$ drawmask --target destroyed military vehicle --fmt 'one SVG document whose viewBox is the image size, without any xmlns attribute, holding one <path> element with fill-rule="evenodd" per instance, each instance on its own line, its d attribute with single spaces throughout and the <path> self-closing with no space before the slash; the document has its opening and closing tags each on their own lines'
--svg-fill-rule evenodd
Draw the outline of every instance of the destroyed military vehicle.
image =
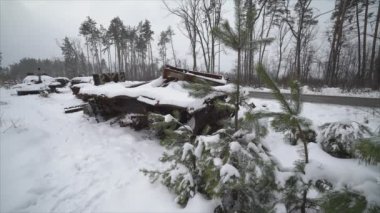
<svg viewBox="0 0 380 213">
<path fill-rule="evenodd" d="M 47 75 L 27 75 L 21 83 L 14 86 L 11 88 L 15 88 L 17 92 L 17 95 L 20 95 L 39 94 L 43 92 L 57 92 L 56 88 L 61 88 L 65 86 L 70 82 L 68 78 L 62 77 L 60 77 L 54 78 Z"/>
<path fill-rule="evenodd" d="M 126 81 L 116 82 L 102 82 L 102 79 L 117 79 L 115 76 L 109 77 L 94 75 L 94 79 L 95 85 L 87 84 L 73 90 L 73 93 L 79 98 L 89 103 L 88 104 L 67 108 L 65 112 L 73 112 L 83 110 L 87 114 L 91 116 L 95 116 L 98 121 L 114 118 L 123 118 L 127 117 L 132 120 L 129 124 L 136 129 L 142 129 L 149 125 L 147 115 L 150 113 L 156 113 L 164 115 L 170 114 L 179 117 L 178 119 L 182 124 L 186 124 L 192 128 L 194 134 L 201 134 L 206 127 L 212 131 L 220 128 L 220 121 L 233 115 L 234 109 L 232 105 L 225 111 L 218 110 L 217 103 L 226 103 L 227 94 L 219 88 L 226 87 L 227 81 L 223 76 L 185 70 L 166 65 L 163 70 L 161 77 L 148 82 L 130 82 Z M 212 92 L 203 97 L 195 97 L 191 95 L 193 91 L 187 87 L 193 83 L 208 85 L 212 88 Z"/>
<path fill-rule="evenodd" d="M 46 75 L 29 75 L 27 76 L 26 76 L 22 82 L 22 83 L 16 85 L 12 88 L 15 88 L 17 92 L 17 96 L 18 95 L 39 94 L 44 91 L 50 90 L 49 89 L 48 85 L 53 82 L 54 82 L 54 78 L 51 77 Z"/>
<path fill-rule="evenodd" d="M 90 85 L 93 85 L 93 77 L 89 76 L 85 76 L 87 77 L 75 77 L 71 79 L 71 85 L 70 87 L 73 92 L 73 94 L 77 94 L 82 86 L 83 87 Z"/>
</svg>

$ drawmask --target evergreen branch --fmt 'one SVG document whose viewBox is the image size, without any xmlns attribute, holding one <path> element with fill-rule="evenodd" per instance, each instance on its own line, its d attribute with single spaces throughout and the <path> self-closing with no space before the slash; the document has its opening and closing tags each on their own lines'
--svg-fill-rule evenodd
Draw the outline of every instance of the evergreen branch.
<svg viewBox="0 0 380 213">
<path fill-rule="evenodd" d="M 264 66 L 262 64 L 258 64 L 256 70 L 258 74 L 260 77 L 272 91 L 272 92 L 276 99 L 277 100 L 279 101 L 283 109 L 287 112 L 291 114 L 294 114 L 294 112 L 293 112 L 285 98 L 286 97 L 282 94 L 281 93 L 278 87 L 270 77 L 265 70 Z"/>
<path fill-rule="evenodd" d="M 226 46 L 231 48 L 235 50 L 237 50 L 238 45 L 239 47 L 238 37 L 236 33 L 231 27 L 228 21 L 225 21 L 218 27 L 213 28 L 212 32 L 216 38 L 226 45 Z"/>
<path fill-rule="evenodd" d="M 360 139 L 355 148 L 356 148 L 356 156 L 363 161 L 369 164 L 371 164 L 375 165 L 380 162 L 380 136 L 376 136 L 371 138 Z"/>
<path fill-rule="evenodd" d="M 202 98 L 207 96 L 213 89 L 209 83 L 204 81 L 197 81 L 193 83 L 187 83 L 183 84 L 183 87 L 186 89 L 190 90 L 190 95 L 197 98 Z"/>
<path fill-rule="evenodd" d="M 349 212 L 362 212 L 366 209 L 367 203 L 366 197 L 356 192 L 352 191 L 350 191 L 346 189 L 347 190 L 341 191 L 334 191 L 326 195 L 321 199 L 321 203 L 320 205 L 322 209 L 325 212 L 343 212 L 349 210 L 351 211 Z"/>
<path fill-rule="evenodd" d="M 279 115 L 275 116 L 271 123 L 274 128 L 279 131 L 285 131 L 283 130 L 293 129 L 298 131 L 298 138 L 302 141 L 304 149 L 305 163 L 309 162 L 308 152 L 307 145 L 307 140 L 305 134 L 303 130 L 303 125 L 307 127 L 309 123 L 305 119 L 301 119 L 298 117 L 299 111 L 295 110 L 292 110 L 289 103 L 286 100 L 284 96 L 280 91 L 276 84 L 270 77 L 265 70 L 264 66 L 259 63 L 256 69 L 259 75 L 266 84 L 272 91 L 272 93 L 275 97 L 280 103 L 285 113 L 280 113 Z M 298 101 L 298 103 L 294 103 L 296 109 L 300 109 L 298 105 L 300 104 L 299 93 L 299 89 L 297 84 L 293 84 L 293 91 L 294 97 L 293 101 Z"/>
</svg>

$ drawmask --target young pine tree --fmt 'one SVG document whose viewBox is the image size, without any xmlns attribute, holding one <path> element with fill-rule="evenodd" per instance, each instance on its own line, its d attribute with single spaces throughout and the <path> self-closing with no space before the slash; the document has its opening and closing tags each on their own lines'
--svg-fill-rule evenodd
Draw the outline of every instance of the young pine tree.
<svg viewBox="0 0 380 213">
<path fill-rule="evenodd" d="M 280 103 L 283 112 L 264 112 L 262 111 L 254 113 L 257 119 L 268 117 L 272 117 L 271 125 L 275 131 L 286 132 L 294 132 L 295 141 L 300 141 L 303 145 L 303 149 L 304 161 L 297 162 L 295 174 L 286 181 L 284 192 L 284 198 L 286 205 L 287 211 L 291 212 L 294 211 L 301 211 L 301 213 L 305 213 L 308 209 L 312 208 L 313 202 L 306 196 L 313 182 L 307 180 L 304 178 L 305 172 L 304 166 L 309 162 L 309 154 L 307 146 L 308 140 L 306 132 L 309 132 L 311 124 L 307 119 L 300 116 L 301 110 L 301 102 L 300 97 L 301 93 L 300 84 L 296 81 L 292 81 L 290 84 L 291 93 L 289 101 L 281 92 L 278 87 L 268 74 L 262 64 L 258 64 L 256 69 L 258 74 L 262 80 L 271 90 L 276 100 Z"/>
<path fill-rule="evenodd" d="M 266 130 L 255 118 L 252 114 L 248 113 L 239 120 L 242 128 L 238 131 L 234 131 L 234 128 L 229 121 L 224 128 L 210 135 L 205 135 L 197 136 L 192 140 L 190 135 L 182 135 L 182 139 L 170 145 L 171 149 L 166 152 L 160 160 L 168 165 L 167 169 L 161 170 L 142 170 L 145 174 L 150 176 L 154 182 L 159 180 L 173 192 L 177 195 L 176 202 L 182 206 L 186 206 L 188 201 L 198 192 L 209 198 L 221 199 L 221 205 L 215 210 L 218 212 L 250 212 L 253 208 L 257 212 L 269 212 L 273 210 L 276 200 L 274 192 L 277 188 L 274 170 L 274 165 L 269 157 L 260 143 L 260 138 L 266 134 Z M 173 119 L 171 116 L 170 119 L 161 118 L 160 126 L 171 126 Z M 181 124 L 179 129 L 170 131 L 186 131 Z M 164 141 L 168 138 L 164 137 L 160 141 Z"/>
<path fill-rule="evenodd" d="M 308 142 L 306 132 L 310 130 L 311 122 L 307 119 L 300 116 L 301 110 L 302 109 L 301 105 L 302 103 L 300 99 L 301 91 L 298 81 L 294 81 L 290 82 L 290 87 L 291 93 L 289 101 L 280 91 L 278 87 L 268 74 L 262 64 L 258 64 L 256 69 L 259 76 L 264 82 L 271 90 L 276 100 L 280 103 L 283 112 L 258 112 L 254 114 L 259 118 L 268 117 L 273 117 L 271 124 L 275 131 L 279 131 L 283 132 L 290 131 L 296 132 L 295 133 L 296 140 L 302 142 L 303 146 L 304 162 L 307 164 L 309 161 L 309 155 L 307 147 Z"/>
<path fill-rule="evenodd" d="M 256 14 L 254 7 L 247 10 L 242 0 L 235 0 L 235 29 L 232 28 L 228 21 L 224 21 L 220 26 L 213 29 L 213 33 L 215 37 L 219 40 L 226 46 L 232 49 L 237 52 L 237 59 L 236 82 L 236 101 L 235 105 L 236 109 L 235 116 L 235 131 L 239 130 L 238 120 L 239 122 L 238 114 L 240 102 L 240 86 L 241 64 L 241 51 L 247 47 L 247 43 L 250 37 L 249 29 L 245 26 L 253 26 L 254 22 L 254 18 Z M 273 39 L 263 39 L 259 40 L 251 41 L 251 46 L 254 50 L 258 44 L 265 43 L 270 43 Z"/>
</svg>

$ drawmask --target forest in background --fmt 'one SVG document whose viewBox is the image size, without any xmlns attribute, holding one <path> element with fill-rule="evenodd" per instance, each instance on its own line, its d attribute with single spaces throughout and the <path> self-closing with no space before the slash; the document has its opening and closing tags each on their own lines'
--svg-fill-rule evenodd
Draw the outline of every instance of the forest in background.
<svg viewBox="0 0 380 213">
<path fill-rule="evenodd" d="M 335 0 L 335 5 L 332 11 L 319 11 L 311 5 L 315 0 L 243 0 L 245 15 L 242 19 L 246 20 L 240 27 L 242 32 L 246 32 L 247 40 L 241 48 L 241 56 L 235 64 L 240 64 L 240 84 L 252 86 L 260 86 L 261 82 L 254 70 L 257 63 L 264 64 L 274 79 L 284 85 L 291 79 L 297 79 L 303 84 L 314 86 L 332 86 L 347 89 L 369 87 L 379 90 L 380 80 L 380 42 L 379 29 L 380 3 L 374 0 Z M 169 64 L 187 69 L 216 73 L 220 72 L 219 59 L 227 45 L 221 45 L 214 32 L 216 28 L 224 24 L 223 12 L 226 2 L 222 0 L 190 0 L 188 1 L 163 2 L 169 12 L 181 19 L 181 28 L 176 32 L 170 27 L 155 34 L 160 36 L 157 41 L 153 41 L 153 33 L 149 20 L 143 20 L 135 26 L 126 26 L 119 17 L 112 18 L 108 27 L 100 25 L 89 16 L 77 27 L 81 38 L 66 37 L 57 42 L 62 52 L 63 59 L 37 59 L 25 58 L 14 64 L 1 68 L 1 79 L 22 79 L 27 73 L 36 72 L 39 66 L 44 73 L 54 76 L 88 76 L 96 73 L 125 72 L 129 80 L 149 80 L 159 75 L 160 67 L 165 64 Z M 323 15 L 331 17 L 327 35 L 329 45 L 321 52 L 316 44 L 318 32 L 318 18 Z M 188 39 L 190 52 L 192 57 L 188 59 L 177 58 L 173 44 L 175 33 L 183 33 Z M 225 74 L 236 80 L 237 68 Z M 153 48 L 157 48 L 158 55 L 153 55 Z"/>
</svg>

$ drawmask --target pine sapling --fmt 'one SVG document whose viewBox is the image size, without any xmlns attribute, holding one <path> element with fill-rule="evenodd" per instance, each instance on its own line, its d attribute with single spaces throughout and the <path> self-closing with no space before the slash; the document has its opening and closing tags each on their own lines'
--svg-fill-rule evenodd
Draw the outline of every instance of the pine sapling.
<svg viewBox="0 0 380 213">
<path fill-rule="evenodd" d="M 304 175 L 305 173 L 304 167 L 309 161 L 309 154 L 307 146 L 308 142 L 305 132 L 310 131 L 311 122 L 307 119 L 300 116 L 302 103 L 300 98 L 301 90 L 298 81 L 292 81 L 290 84 L 291 95 L 290 93 L 290 100 L 287 100 L 278 87 L 268 74 L 262 64 L 258 64 L 256 69 L 258 74 L 264 83 L 270 88 L 275 99 L 280 103 L 283 112 L 256 112 L 255 115 L 258 119 L 266 117 L 272 117 L 271 125 L 275 131 L 287 132 L 291 131 L 295 132 L 296 141 L 301 141 L 303 145 L 304 162 L 297 163 L 296 168 L 296 175 L 288 179 L 285 189 L 285 199 L 287 203 L 288 212 L 298 208 L 302 213 L 306 213 L 306 209 L 310 208 L 310 202 L 307 196 L 308 191 L 311 185 L 311 181 L 305 182 L 300 175 Z"/>
<path fill-rule="evenodd" d="M 226 122 L 225 128 L 219 130 L 211 135 L 202 135 L 198 136 L 193 140 L 188 139 L 186 143 L 174 143 L 170 150 L 164 154 L 160 160 L 168 165 L 168 169 L 151 171 L 149 170 L 141 170 L 145 174 L 150 176 L 153 181 L 160 181 L 177 195 L 176 202 L 185 207 L 187 202 L 196 193 L 201 193 L 208 198 L 218 198 L 222 200 L 221 205 L 218 209 L 224 212 L 248 212 L 254 209 L 260 212 L 267 212 L 273 210 L 276 199 L 274 193 L 277 188 L 274 171 L 274 166 L 270 158 L 265 152 L 263 148 L 259 142 L 261 137 L 265 136 L 266 131 L 264 126 L 255 127 L 261 123 L 253 122 L 254 116 L 248 112 L 245 116 L 240 119 L 241 127 L 240 131 L 235 131 L 232 122 Z"/>
<path fill-rule="evenodd" d="M 303 143 L 303 148 L 304 158 L 306 165 L 309 161 L 309 155 L 307 145 L 308 141 L 305 132 L 310 130 L 311 122 L 307 119 L 300 116 L 302 103 L 300 99 L 301 91 L 298 81 L 292 81 L 290 84 L 291 93 L 289 102 L 285 97 L 280 91 L 278 87 L 268 74 L 262 64 L 258 64 L 256 69 L 258 74 L 263 81 L 271 90 L 276 100 L 280 103 L 283 112 L 263 112 L 263 111 L 255 113 L 256 118 L 273 117 L 271 124 L 275 131 L 279 131 L 283 132 L 295 130 L 295 138 Z"/>
</svg>

